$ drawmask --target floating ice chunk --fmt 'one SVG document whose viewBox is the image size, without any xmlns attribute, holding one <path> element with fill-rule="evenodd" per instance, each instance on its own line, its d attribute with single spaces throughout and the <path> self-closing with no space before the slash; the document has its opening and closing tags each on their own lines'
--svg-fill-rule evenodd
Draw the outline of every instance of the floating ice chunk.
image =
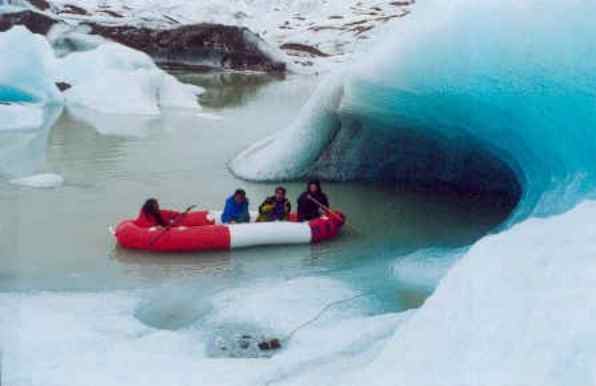
<svg viewBox="0 0 596 386">
<path fill-rule="evenodd" d="M 73 86 L 64 93 L 69 105 L 95 110 L 103 113 L 156 115 L 160 114 L 161 108 L 179 108 L 200 109 L 196 97 L 204 90 L 199 87 L 182 83 L 156 66 L 150 57 L 146 54 L 115 43 L 105 43 L 95 49 L 81 52 L 75 52 L 58 61 L 59 65 L 58 78 Z"/>
<path fill-rule="evenodd" d="M 161 108 L 179 108 L 196 109 L 200 107 L 197 101 L 197 97 L 206 91 L 201 87 L 189 84 L 183 84 L 171 75 L 162 72 L 161 77 L 161 83 L 159 87 L 158 103 Z"/>
<path fill-rule="evenodd" d="M 79 83 L 75 83 L 65 94 L 68 105 L 90 109 L 105 113 L 128 114 L 158 115 L 160 111 L 157 102 L 157 98 L 152 70 L 139 69 L 128 72 L 105 70 L 101 77 L 92 77 Z"/>
<path fill-rule="evenodd" d="M 63 98 L 53 81 L 52 68 L 55 60 L 52 49 L 46 39 L 38 35 L 33 34 L 24 27 L 18 26 L 0 34 L 0 84 L 0 102 L 61 102 Z"/>
<path fill-rule="evenodd" d="M 53 188 L 61 186 L 64 182 L 64 178 L 56 174 L 48 173 L 46 174 L 39 174 L 27 177 L 13 179 L 9 181 L 11 184 L 29 187 L 34 188 Z"/>
</svg>

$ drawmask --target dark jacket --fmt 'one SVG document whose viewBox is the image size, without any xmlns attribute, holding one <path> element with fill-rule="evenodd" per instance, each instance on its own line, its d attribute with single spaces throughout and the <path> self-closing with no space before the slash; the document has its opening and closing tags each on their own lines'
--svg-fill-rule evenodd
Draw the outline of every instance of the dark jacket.
<svg viewBox="0 0 596 386">
<path fill-rule="evenodd" d="M 279 221 L 286 221 L 289 219 L 289 215 L 291 211 L 291 204 L 287 198 L 280 202 L 276 200 L 276 196 L 271 196 L 264 201 L 259 208 L 259 215 L 256 222 Z"/>
<path fill-rule="evenodd" d="M 320 217 L 321 213 L 320 206 L 312 200 L 313 199 L 317 201 L 328 208 L 329 204 L 326 194 L 320 191 L 314 193 L 310 193 L 307 191 L 301 194 L 298 200 L 298 221 L 308 221 Z M 311 199 L 308 197 L 313 197 Z"/>
<path fill-rule="evenodd" d="M 221 217 L 221 221 L 224 223 L 229 223 L 233 221 L 239 223 L 250 222 L 250 215 L 248 209 L 249 203 L 247 198 L 243 203 L 239 204 L 235 202 L 234 196 L 230 196 L 226 201 L 224 210 Z"/>
</svg>

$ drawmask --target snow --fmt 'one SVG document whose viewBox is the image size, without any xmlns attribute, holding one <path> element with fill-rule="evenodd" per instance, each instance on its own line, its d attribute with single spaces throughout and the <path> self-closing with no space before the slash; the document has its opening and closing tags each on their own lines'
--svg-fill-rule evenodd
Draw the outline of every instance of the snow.
<svg viewBox="0 0 596 386">
<path fill-rule="evenodd" d="M 352 381 L 356 384 L 365 379 L 368 385 L 385 385 L 388 377 L 392 384 L 417 385 L 568 385 L 593 385 L 596 381 L 596 345 L 593 338 L 594 320 L 596 313 L 596 259 L 596 227 L 591 226 L 596 215 L 596 203 L 590 200 L 563 215 L 547 219 L 531 219 L 502 233 L 482 239 L 451 269 L 430 298 L 400 329 L 377 360 Z"/>
<path fill-rule="evenodd" d="M 9 182 L 12 184 L 26 187 L 37 188 L 55 188 L 61 186 L 64 182 L 64 178 L 59 175 L 51 173 L 46 173 L 44 174 L 39 174 L 27 177 L 24 177 L 10 180 Z"/>
<path fill-rule="evenodd" d="M 266 49 L 275 57 L 289 60 L 290 68 L 297 71 L 317 72 L 331 70 L 339 63 L 349 62 L 355 53 L 362 53 L 369 45 L 370 41 L 386 33 L 386 26 L 392 25 L 409 12 L 408 5 L 397 4 L 392 1 L 369 0 L 365 1 L 357 0 L 234 0 L 230 1 L 210 0 L 195 2 L 184 0 L 52 0 L 52 5 L 58 10 L 67 11 L 59 15 L 73 23 L 90 20 L 100 23 L 118 25 L 123 24 L 167 28 L 185 24 L 206 22 L 245 26 L 262 37 L 271 47 Z M 286 50 L 287 57 L 278 48 L 286 43 L 298 43 L 317 48 L 330 56 L 326 57 L 315 57 L 304 52 Z M 70 14 L 65 6 L 69 4 L 83 8 L 90 14 L 86 16 Z M 111 16 L 108 12 L 116 13 L 118 17 Z"/>
</svg>

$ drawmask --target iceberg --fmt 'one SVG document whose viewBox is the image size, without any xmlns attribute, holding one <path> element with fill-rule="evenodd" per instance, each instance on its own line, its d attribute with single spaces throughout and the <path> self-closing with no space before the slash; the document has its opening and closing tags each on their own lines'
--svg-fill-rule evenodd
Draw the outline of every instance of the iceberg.
<svg viewBox="0 0 596 386">
<path fill-rule="evenodd" d="M 250 147 L 230 162 L 230 168 L 236 175 L 251 180 L 294 179 L 312 175 L 335 180 L 359 179 L 384 181 L 416 188 L 436 190 L 447 189 L 463 194 L 490 195 L 512 210 L 509 225 L 531 216 L 546 216 L 567 210 L 586 197 L 592 196 L 596 179 L 596 143 L 592 132 L 596 124 L 595 105 L 596 43 L 593 19 L 596 9 L 593 3 L 576 0 L 566 3 L 566 17 L 562 18 L 556 1 L 500 1 L 476 2 L 458 0 L 449 3 L 429 1 L 418 4 L 412 14 L 398 23 L 388 38 L 345 73 L 328 78 L 307 104 L 296 121 L 276 135 Z"/>
<path fill-rule="evenodd" d="M 0 55 L 3 59 L 0 63 L 0 103 L 18 102 L 39 103 L 62 103 L 63 98 L 55 84 L 53 76 L 54 58 L 52 50 L 46 39 L 38 35 L 33 34 L 24 27 L 19 26 L 0 34 Z"/>
<path fill-rule="evenodd" d="M 104 113 L 127 114 L 158 115 L 162 108 L 185 108 L 198 109 L 197 96 L 204 91 L 200 87 L 181 83 L 173 77 L 157 67 L 149 56 L 143 53 L 115 43 L 106 42 L 94 49 L 72 53 L 57 61 L 57 78 L 73 86 L 64 93 L 69 106 L 83 107 Z"/>
</svg>

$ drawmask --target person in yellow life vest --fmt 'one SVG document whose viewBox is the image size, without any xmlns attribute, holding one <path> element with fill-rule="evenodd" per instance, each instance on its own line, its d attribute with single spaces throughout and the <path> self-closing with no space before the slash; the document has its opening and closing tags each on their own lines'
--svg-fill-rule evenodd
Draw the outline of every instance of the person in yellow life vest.
<svg viewBox="0 0 596 386">
<path fill-rule="evenodd" d="M 280 186 L 275 189 L 275 195 L 267 198 L 261 205 L 259 208 L 259 215 L 256 221 L 259 222 L 282 221 L 287 221 L 291 210 L 291 203 L 286 197 L 286 189 Z"/>
</svg>

